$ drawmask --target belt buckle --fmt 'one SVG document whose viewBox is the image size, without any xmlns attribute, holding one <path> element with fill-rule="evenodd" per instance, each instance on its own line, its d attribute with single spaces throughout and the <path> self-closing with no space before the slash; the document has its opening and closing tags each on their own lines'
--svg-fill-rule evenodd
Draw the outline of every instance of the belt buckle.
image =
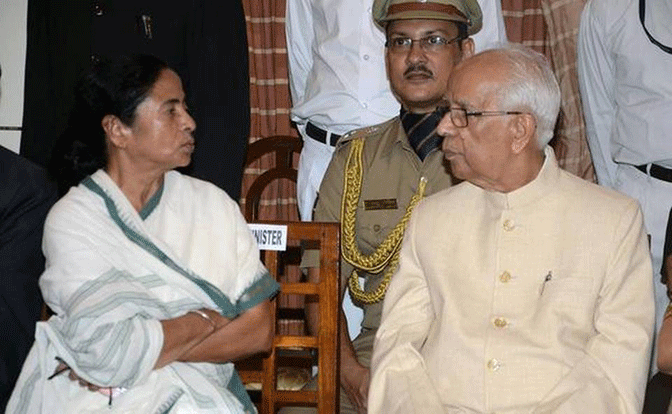
<svg viewBox="0 0 672 414">
<path fill-rule="evenodd" d="M 326 145 L 334 146 L 340 137 L 340 135 L 329 132 L 322 129 L 310 122 L 306 123 L 306 134 L 310 137 Z"/>
</svg>

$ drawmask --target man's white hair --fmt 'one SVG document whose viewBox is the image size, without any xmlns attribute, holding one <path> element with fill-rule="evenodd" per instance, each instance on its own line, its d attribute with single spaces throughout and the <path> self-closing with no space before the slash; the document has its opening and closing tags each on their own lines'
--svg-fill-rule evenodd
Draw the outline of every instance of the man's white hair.
<svg viewBox="0 0 672 414">
<path fill-rule="evenodd" d="M 502 110 L 530 112 L 535 118 L 537 123 L 537 140 L 540 148 L 543 149 L 553 137 L 554 129 L 559 111 L 561 96 L 558 83 L 548 61 L 545 56 L 524 46 L 512 44 L 507 44 L 502 47 L 485 51 L 481 53 L 496 53 L 503 57 L 508 67 L 501 68 L 508 71 L 505 81 L 497 93 Z"/>
</svg>

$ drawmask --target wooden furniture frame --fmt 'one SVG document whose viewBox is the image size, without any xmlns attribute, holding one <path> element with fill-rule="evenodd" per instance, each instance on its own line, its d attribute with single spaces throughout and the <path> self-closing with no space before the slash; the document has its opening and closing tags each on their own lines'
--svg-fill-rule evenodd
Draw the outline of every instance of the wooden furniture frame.
<svg viewBox="0 0 672 414">
<path fill-rule="evenodd" d="M 245 195 L 244 215 L 247 221 L 259 220 L 259 206 L 262 194 L 265 188 L 273 181 L 279 179 L 287 179 L 296 183 L 297 179 L 297 170 L 293 165 L 294 154 L 300 154 L 302 146 L 301 139 L 290 136 L 278 135 L 260 139 L 249 145 L 245 165 L 246 167 L 267 154 L 275 154 L 275 166 L 267 170 L 255 179 Z"/>
<path fill-rule="evenodd" d="M 319 280 L 314 282 L 282 283 L 280 276 L 283 272 L 283 252 L 266 250 L 262 252 L 265 265 L 281 284 L 281 294 L 290 294 L 310 296 L 318 303 L 320 329 L 316 336 L 293 336 L 277 334 L 277 324 L 271 353 L 263 359 L 263 368 L 260 413 L 265 414 L 275 413 L 281 406 L 316 406 L 319 414 L 329 414 L 338 413 L 339 403 L 339 355 L 338 342 L 340 301 L 339 294 L 340 243 L 340 226 L 336 223 L 292 222 L 261 222 L 259 223 L 287 225 L 287 246 L 291 244 L 319 248 L 320 255 Z M 318 354 L 318 369 L 317 390 L 281 391 L 277 389 L 278 353 L 285 349 L 295 350 L 300 348 L 316 349 Z M 278 299 L 273 304 L 273 319 L 277 318 Z M 240 374 L 245 378 L 245 372 Z"/>
</svg>

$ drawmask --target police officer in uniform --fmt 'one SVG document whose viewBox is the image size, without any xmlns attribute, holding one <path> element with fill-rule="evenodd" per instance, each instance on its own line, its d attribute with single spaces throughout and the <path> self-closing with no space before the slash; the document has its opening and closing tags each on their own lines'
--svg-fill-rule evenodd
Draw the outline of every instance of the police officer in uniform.
<svg viewBox="0 0 672 414">
<path fill-rule="evenodd" d="M 361 332 L 353 342 L 349 341 L 346 317 L 341 320 L 340 334 L 341 346 L 341 413 L 365 413 L 369 382 L 369 365 L 375 333 L 379 325 L 383 300 L 388 283 L 397 266 L 399 248 L 410 213 L 421 198 L 451 186 L 451 180 L 440 150 L 441 138 L 434 132 L 441 117 L 439 108 L 446 91 L 448 78 L 454 65 L 474 53 L 474 43 L 470 36 L 479 31 L 482 24 L 482 12 L 476 0 L 375 0 L 373 4 L 374 21 L 386 32 L 386 67 L 392 90 L 402 105 L 400 115 L 381 124 L 353 131 L 340 139 L 321 185 L 312 220 L 342 223 L 342 239 L 341 288 L 349 290 L 354 302 L 364 310 Z M 315 266 L 318 259 L 308 253 L 304 257 L 304 265 Z"/>
</svg>

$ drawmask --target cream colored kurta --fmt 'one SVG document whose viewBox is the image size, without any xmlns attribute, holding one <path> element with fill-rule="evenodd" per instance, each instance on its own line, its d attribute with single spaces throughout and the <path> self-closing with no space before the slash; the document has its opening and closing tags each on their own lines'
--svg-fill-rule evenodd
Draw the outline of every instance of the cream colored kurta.
<svg viewBox="0 0 672 414">
<path fill-rule="evenodd" d="M 641 413 L 651 343 L 654 312 L 650 260 L 639 207 L 634 200 L 582 180 L 558 168 L 553 151 L 547 147 L 545 164 L 534 182 L 508 194 L 487 191 L 466 182 L 431 196 L 419 205 L 410 222 L 403 242 L 400 270 L 394 276 L 385 299 L 382 321 L 374 347 L 369 404 L 370 413 L 572 413 Z"/>
</svg>

